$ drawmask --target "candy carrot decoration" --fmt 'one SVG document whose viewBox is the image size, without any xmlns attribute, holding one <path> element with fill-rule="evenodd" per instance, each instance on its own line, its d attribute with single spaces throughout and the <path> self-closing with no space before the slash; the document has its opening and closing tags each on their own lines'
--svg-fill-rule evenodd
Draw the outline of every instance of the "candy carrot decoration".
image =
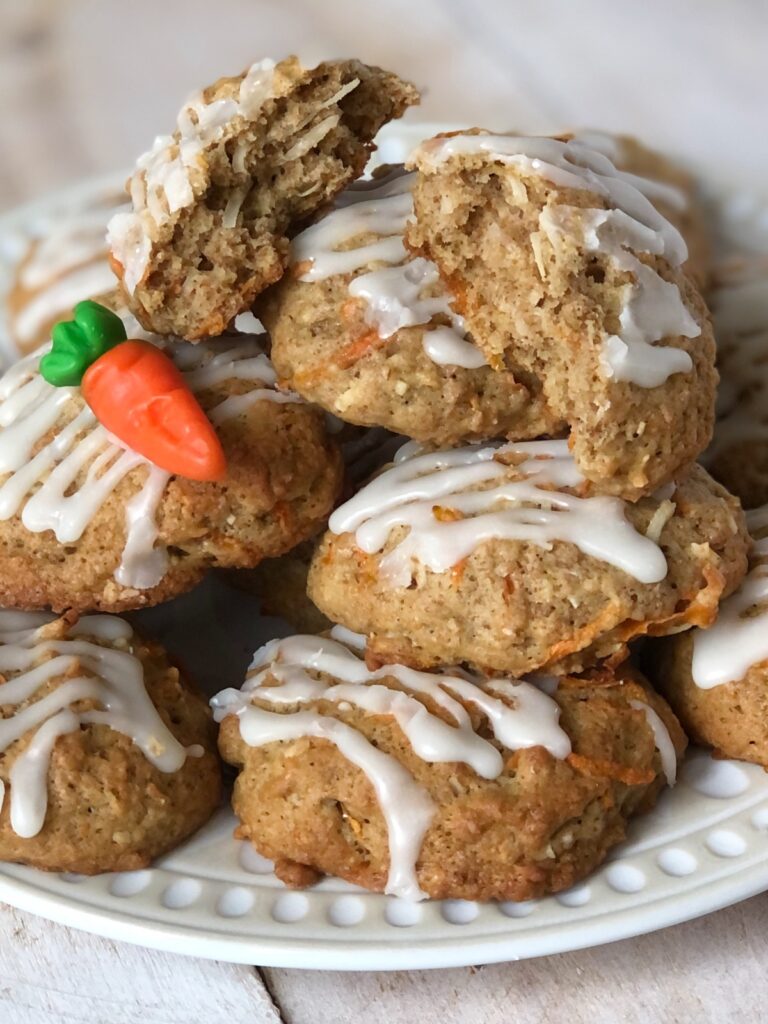
<svg viewBox="0 0 768 1024">
<path fill-rule="evenodd" d="M 167 472 L 196 480 L 209 481 L 221 480 L 226 474 L 226 461 L 218 436 L 177 367 L 163 351 L 145 340 L 128 340 L 121 319 L 105 307 L 91 301 L 84 301 L 75 306 L 73 321 L 60 322 L 53 328 L 53 349 L 40 360 L 40 373 L 53 386 L 81 386 L 83 397 L 101 423 L 124 444 Z"/>
</svg>

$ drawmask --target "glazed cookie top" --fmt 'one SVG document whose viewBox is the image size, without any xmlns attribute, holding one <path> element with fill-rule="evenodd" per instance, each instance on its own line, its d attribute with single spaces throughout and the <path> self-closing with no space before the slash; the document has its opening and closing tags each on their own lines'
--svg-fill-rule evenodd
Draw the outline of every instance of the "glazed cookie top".
<svg viewBox="0 0 768 1024">
<path fill-rule="evenodd" d="M 589 492 L 564 440 L 470 446 L 403 457 L 335 511 L 310 565 L 307 592 L 326 617 L 366 635 L 372 655 L 424 668 L 447 663 L 469 664 L 488 674 L 499 672 L 516 676 L 543 669 L 558 675 L 585 669 L 605 658 L 617 664 L 635 637 L 667 634 L 714 621 L 720 599 L 734 591 L 746 572 L 749 541 L 740 504 L 698 466 L 636 503 Z"/>
<path fill-rule="evenodd" d="M 114 217 L 108 228 L 113 261 L 135 315 L 150 329 L 194 340 L 221 332 L 236 314 L 247 308 L 258 293 L 281 276 L 286 260 L 289 228 L 312 214 L 363 171 L 377 129 L 419 100 L 415 89 L 392 74 L 354 60 L 328 62 L 306 71 L 294 56 L 283 61 L 261 60 L 237 78 L 225 78 L 194 95 L 181 110 L 173 135 L 159 137 L 151 150 L 140 158 L 128 185 L 133 211 Z"/>
<path fill-rule="evenodd" d="M 235 714 L 243 742 L 253 747 L 310 736 L 326 740 L 366 775 L 377 796 L 388 831 L 390 862 L 386 892 L 409 899 L 424 898 L 416 877 L 416 861 L 436 808 L 430 795 L 399 759 L 375 747 L 362 732 L 336 715 L 353 709 L 365 715 L 391 717 L 401 730 L 414 756 L 428 763 L 463 763 L 487 781 L 500 777 L 505 767 L 505 752 L 541 747 L 560 760 L 571 754 L 571 739 L 559 724 L 560 708 L 552 696 L 558 681 L 542 676 L 530 680 L 482 679 L 454 669 L 432 674 L 389 663 L 371 672 L 365 665 L 364 639 L 336 626 L 330 637 L 298 636 L 273 641 L 257 651 L 242 690 L 225 690 L 211 700 L 217 722 Z M 645 702 L 637 700 L 632 705 L 644 711 L 655 736 L 669 783 L 674 783 L 677 758 L 674 744 L 661 718 Z"/>
<path fill-rule="evenodd" d="M 750 569 L 738 590 L 721 604 L 716 622 L 708 629 L 695 631 L 693 639 L 692 679 L 696 685 L 704 689 L 743 679 L 752 666 L 768 660 L 768 505 L 747 513 L 747 522 L 754 541 L 750 559 Z"/>
<path fill-rule="evenodd" d="M 655 205 L 661 203 L 675 210 L 682 211 L 688 206 L 691 183 L 689 176 L 682 170 L 673 166 L 661 155 L 648 149 L 632 137 L 593 129 L 583 129 L 574 133 L 571 139 L 607 157 L 625 177 Z"/>
<path fill-rule="evenodd" d="M 281 379 L 307 399 L 356 424 L 384 427 L 426 443 L 444 445 L 499 436 L 521 438 L 562 434 L 566 424 L 552 415 L 542 399 L 537 382 L 509 370 L 493 371 L 468 333 L 434 262 L 408 253 L 404 241 L 405 226 L 413 216 L 412 188 L 417 176 L 397 166 L 371 180 L 356 182 L 338 196 L 334 207 L 292 240 L 290 272 L 262 297 L 256 308 L 271 333 L 273 360 Z"/>
<path fill-rule="evenodd" d="M 665 557 L 655 538 L 674 511 L 671 485 L 661 497 L 658 512 L 645 535 L 639 534 L 624 516 L 625 502 L 609 496 L 580 497 L 584 481 L 564 440 L 478 445 L 420 455 L 413 445 L 405 445 L 396 456 L 395 465 L 377 477 L 331 515 L 328 527 L 333 534 L 354 533 L 356 545 L 368 554 L 384 550 L 393 532 L 407 526 L 407 533 L 381 558 L 380 573 L 395 587 L 408 587 L 418 562 L 436 573 L 446 572 L 473 552 L 481 544 L 491 539 L 525 540 L 547 548 L 556 540 L 572 543 L 585 553 L 617 567 L 644 584 L 663 580 L 668 569 Z"/>
<path fill-rule="evenodd" d="M 716 386 L 715 349 L 707 308 L 684 268 L 688 250 L 681 234 L 638 187 L 635 176 L 618 171 L 605 156 L 572 139 L 499 135 L 474 130 L 427 140 L 418 147 L 408 163 L 420 171 L 413 189 L 415 218 L 407 224 L 406 245 L 435 262 L 454 293 L 456 306 L 492 366 L 534 376 L 551 413 L 568 424 L 572 451 L 581 470 L 598 491 L 636 501 L 670 479 L 696 458 L 711 440 Z"/>
<path fill-rule="evenodd" d="M 162 580 L 169 563 L 167 550 L 158 543 L 155 515 L 172 474 L 118 440 L 98 419 L 83 397 L 79 387 L 53 386 L 39 373 L 41 360 L 51 349 L 50 343 L 11 367 L 0 380 L 0 522 L 18 515 L 26 529 L 36 534 L 50 530 L 61 545 L 76 543 L 122 480 L 139 468 L 145 470 L 141 487 L 125 505 L 125 545 L 113 576 L 121 586 L 145 591 Z M 302 402 L 298 396 L 276 390 L 276 375 L 258 337 L 245 335 L 223 338 L 217 343 L 194 347 L 145 335 L 127 313 L 122 319 L 129 335 L 147 340 L 171 357 L 190 391 L 196 394 L 230 381 L 239 383 L 237 390 L 206 412 L 213 429 L 259 402 L 288 403 Z M 175 425 L 186 430 L 184 421 Z"/>
<path fill-rule="evenodd" d="M 675 373 L 689 373 L 694 366 L 689 353 L 674 346 L 659 346 L 655 343 L 672 336 L 695 338 L 701 334 L 701 328 L 685 304 L 676 284 L 667 281 L 652 267 L 638 258 L 637 252 L 663 257 L 671 266 L 680 267 L 688 257 L 687 246 L 679 231 L 665 219 L 641 190 L 636 177 L 617 170 L 608 158 L 578 141 L 476 133 L 439 137 L 421 144 L 410 160 L 425 175 L 450 162 L 500 163 L 544 179 L 557 187 L 594 193 L 604 201 L 594 208 L 558 204 L 545 207 L 539 218 L 540 237 L 545 236 L 556 249 L 563 238 L 572 240 L 592 252 L 604 254 L 622 271 L 633 274 L 634 282 L 626 287 L 623 304 L 618 313 L 619 329 L 604 338 L 600 364 L 606 377 L 646 388 L 658 387 Z M 536 251 L 537 237 L 531 236 L 531 243 Z"/>
<path fill-rule="evenodd" d="M 48 771 L 54 746 L 60 737 L 93 726 L 105 726 L 130 738 L 139 753 L 161 772 L 174 773 L 180 770 L 188 756 L 199 757 L 205 752 L 201 745 L 182 746 L 167 727 L 145 688 L 142 662 L 136 652 L 133 632 L 129 624 L 120 618 L 103 615 L 88 616 L 72 623 L 45 613 L 0 611 L 0 708 L 0 757 L 9 759 L 10 826 L 22 839 L 36 836 L 44 826 L 48 801 Z M 0 783 L 0 808 L 7 795 L 4 784 Z"/>
<path fill-rule="evenodd" d="M 483 355 L 467 336 L 465 322 L 452 306 L 450 294 L 440 280 L 437 267 L 429 260 L 408 254 L 404 244 L 404 234 L 408 221 L 413 215 L 412 190 L 416 175 L 400 166 L 392 168 L 386 176 L 355 183 L 337 199 L 337 208 L 294 238 L 291 247 L 291 260 L 299 281 L 314 282 L 338 275 L 351 275 L 347 290 L 349 297 L 364 302 L 366 320 L 383 340 L 389 338 L 402 328 L 423 325 L 429 328 L 423 335 L 422 345 L 427 356 L 436 363 L 474 369 L 487 365 Z M 357 273 L 373 264 L 376 268 Z"/>
<path fill-rule="evenodd" d="M 694 278 L 700 287 L 709 285 L 711 271 L 712 246 L 707 223 L 699 200 L 697 183 L 688 172 L 659 153 L 647 147 L 634 137 L 589 129 L 576 132 L 573 138 L 607 157 L 681 232 L 687 244 L 688 254 L 686 269 Z"/>
<path fill-rule="evenodd" d="M 101 189 L 89 194 L 82 202 L 68 205 L 34 219 L 3 239 L 4 250 L 10 250 L 15 267 L 5 304 L 5 330 L 10 349 L 17 354 L 26 354 L 44 342 L 54 322 L 72 309 L 77 302 L 112 292 L 115 287 L 115 279 L 107 258 L 106 225 L 111 216 L 126 209 L 121 203 L 123 196 Z"/>
</svg>

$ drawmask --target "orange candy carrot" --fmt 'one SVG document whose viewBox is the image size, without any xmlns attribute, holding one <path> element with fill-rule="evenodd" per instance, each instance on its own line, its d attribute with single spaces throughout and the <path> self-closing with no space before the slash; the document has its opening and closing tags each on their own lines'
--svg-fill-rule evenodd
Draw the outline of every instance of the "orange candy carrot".
<svg viewBox="0 0 768 1024">
<path fill-rule="evenodd" d="M 81 385 L 84 398 L 101 423 L 129 447 L 168 472 L 199 481 L 222 480 L 226 473 L 226 460 L 217 434 L 174 363 L 160 350 L 148 342 L 140 340 L 126 340 L 97 359 L 84 374 Z"/>
<path fill-rule="evenodd" d="M 40 372 L 54 386 L 80 386 L 85 400 L 101 423 L 125 445 L 170 473 L 201 481 L 219 481 L 226 475 L 226 460 L 217 434 L 177 367 L 163 351 L 145 340 L 127 340 L 122 321 L 111 311 L 89 300 L 75 306 L 74 320 L 58 323 L 54 328 L 52 350 L 40 359 Z"/>
</svg>

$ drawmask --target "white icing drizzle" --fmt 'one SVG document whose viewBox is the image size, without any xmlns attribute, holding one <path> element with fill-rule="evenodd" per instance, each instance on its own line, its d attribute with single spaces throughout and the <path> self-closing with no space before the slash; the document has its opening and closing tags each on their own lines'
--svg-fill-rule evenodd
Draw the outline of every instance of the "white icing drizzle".
<svg viewBox="0 0 768 1024">
<path fill-rule="evenodd" d="M 310 264 L 298 279 L 309 282 L 322 280 L 341 274 L 354 275 L 348 286 L 349 296 L 365 301 L 366 321 L 374 327 L 381 338 L 389 338 L 402 328 L 420 325 L 429 325 L 422 342 L 425 353 L 436 364 L 476 369 L 487 364 L 478 348 L 467 339 L 464 321 L 451 307 L 449 294 L 441 285 L 438 270 L 434 263 L 421 257 L 410 258 L 402 241 L 407 224 L 413 213 L 412 189 L 416 174 L 406 174 L 398 167 L 384 179 L 354 183 L 337 201 L 336 208 L 293 240 L 291 248 L 291 264 Z M 358 272 L 373 264 L 386 264 L 363 273 Z M 360 238 L 372 235 L 378 236 L 375 240 L 362 243 Z M 435 320 L 438 315 L 448 320 L 450 327 Z"/>
<path fill-rule="evenodd" d="M 115 578 L 121 586 L 148 589 L 156 585 L 164 576 L 169 564 L 167 549 L 161 545 L 157 545 L 158 531 L 155 515 L 170 477 L 168 473 L 153 467 L 155 471 L 150 473 L 144 486 L 126 503 L 125 510 L 127 531 L 125 544 Z"/>
<path fill-rule="evenodd" d="M 581 130 L 574 135 L 575 140 L 608 158 L 622 173 L 625 179 L 629 181 L 653 203 L 660 201 L 678 211 L 683 212 L 690 206 L 689 198 L 685 190 L 668 182 L 642 176 L 629 171 L 625 165 L 631 160 L 631 151 L 620 136 L 596 130 Z"/>
<path fill-rule="evenodd" d="M 199 756 L 203 750 L 185 749 L 167 728 L 144 687 L 142 662 L 130 652 L 131 628 L 122 618 L 97 615 L 81 618 L 74 627 L 50 630 L 54 616 L 0 610 L 0 672 L 6 681 L 0 684 L 0 708 L 12 712 L 0 720 L 0 753 L 6 753 L 13 744 L 34 729 L 28 745 L 13 763 L 9 776 L 11 828 L 23 838 L 36 836 L 44 825 L 47 808 L 48 773 L 52 751 L 59 737 L 88 725 L 105 725 L 130 737 L 146 758 L 163 773 L 180 771 L 188 755 Z M 33 701 L 37 691 L 63 679 L 47 694 Z M 98 705 L 87 710 L 75 710 L 81 702 Z M 109 645 L 121 640 L 129 649 L 115 649 Z"/>
<path fill-rule="evenodd" d="M 39 358 L 49 345 L 12 366 L 0 380 L 0 520 L 7 520 L 19 513 L 26 528 L 33 532 L 52 530 L 60 544 L 77 542 L 111 493 L 130 472 L 141 467 L 147 471 L 142 488 L 126 503 L 126 544 L 115 577 L 122 586 L 147 590 L 161 581 L 168 564 L 166 549 L 157 545 L 156 511 L 170 476 L 136 453 L 123 447 L 99 424 L 88 407 L 79 408 L 74 399 L 79 389 L 51 387 L 38 373 Z M 297 395 L 275 391 L 276 375 L 257 338 L 239 335 L 225 351 L 214 344 L 188 346 L 172 343 L 166 348 L 182 370 L 191 389 L 197 392 L 232 379 L 258 384 L 241 395 L 227 397 L 208 414 L 217 425 L 242 413 L 257 401 L 299 402 Z M 51 429 L 54 436 L 40 448 L 40 444 Z M 130 322 L 125 325 L 131 337 Z"/>
<path fill-rule="evenodd" d="M 437 326 L 424 334 L 422 341 L 423 348 L 428 357 L 438 365 L 451 365 L 469 369 L 477 369 L 483 366 L 487 365 L 484 356 L 474 344 L 460 337 L 456 330 L 442 326 Z"/>
<path fill-rule="evenodd" d="M 689 354 L 682 349 L 655 344 L 665 338 L 679 336 L 693 339 L 701 334 L 701 328 L 684 303 L 677 286 L 665 281 L 657 272 L 637 258 L 635 252 L 661 256 L 674 266 L 680 266 L 687 258 L 687 247 L 678 230 L 657 210 L 638 187 L 635 177 L 618 170 L 606 156 L 576 140 L 564 142 L 555 139 L 481 134 L 432 139 L 420 145 L 410 161 L 426 171 L 459 156 L 484 152 L 490 159 L 519 168 L 522 173 L 543 177 L 558 187 L 590 191 L 608 200 L 611 209 L 584 209 L 563 204 L 546 207 L 539 216 L 539 229 L 557 251 L 564 237 L 572 239 L 589 251 L 607 254 L 619 270 L 631 272 L 634 281 L 624 287 L 619 333 L 605 337 L 600 361 L 606 377 L 647 388 L 660 386 L 674 373 L 689 372 L 694 366 Z"/>
<path fill-rule="evenodd" d="M 609 254 L 618 269 L 633 273 L 634 282 L 623 287 L 624 297 L 619 319 L 620 331 L 604 339 L 601 361 L 605 375 L 618 381 L 628 381 L 644 388 L 658 387 L 674 374 L 690 372 L 693 362 L 688 352 L 672 346 L 657 346 L 653 343 L 666 337 L 680 335 L 690 338 L 700 336 L 701 329 L 684 304 L 678 286 L 668 282 L 628 250 L 630 246 L 640 252 L 663 254 L 660 235 L 618 210 L 586 210 L 565 205 L 546 208 L 539 217 L 540 228 L 556 249 L 562 238 L 574 239 L 589 251 Z"/>
<path fill-rule="evenodd" d="M 564 440 L 466 446 L 461 448 L 398 459 L 393 467 L 378 476 L 333 513 L 328 528 L 335 534 L 354 532 L 356 545 L 367 553 L 381 552 L 394 528 L 408 526 L 408 534 L 379 560 L 379 573 L 392 587 L 407 587 L 412 581 L 416 561 L 436 573 L 446 572 L 486 541 L 502 539 L 527 541 L 549 550 L 555 541 L 571 542 L 586 554 L 617 567 L 643 583 L 657 583 L 666 576 L 667 562 L 659 545 L 636 531 L 625 518 L 625 503 L 620 499 L 603 496 L 580 498 L 565 489 L 578 487 L 583 481 Z M 513 469 L 499 461 L 498 456 L 519 456 L 521 461 Z M 440 507 L 459 514 L 460 518 L 436 516 Z M 470 489 L 490 484 L 485 490 Z"/>
<path fill-rule="evenodd" d="M 273 80 L 275 64 L 273 60 L 267 58 L 254 63 L 249 69 L 240 87 L 238 99 L 240 113 L 245 117 L 253 119 L 257 117 L 263 105 L 272 95 Z"/>
<path fill-rule="evenodd" d="M 68 271 L 74 266 L 90 262 L 106 255 L 105 228 L 110 215 L 120 210 L 101 203 L 93 207 L 86 208 L 72 215 L 51 220 L 43 229 L 44 233 L 37 241 L 20 271 L 19 280 L 23 287 L 31 291 L 40 288 L 54 278 Z"/>
<path fill-rule="evenodd" d="M 90 204 L 65 214 L 53 215 L 33 224 L 24 240 L 26 254 L 22 253 L 18 276 L 18 285 L 25 293 L 22 301 L 11 316 L 9 326 L 15 342 L 23 348 L 35 340 L 47 324 L 82 300 L 103 294 L 114 289 L 116 281 L 107 261 L 106 226 L 109 217 L 120 210 L 112 204 L 112 197 L 100 194 L 89 199 Z"/>
<path fill-rule="evenodd" d="M 102 295 L 114 289 L 116 283 L 115 278 L 105 259 L 98 262 L 77 267 L 38 293 L 22 306 L 12 321 L 13 335 L 21 346 L 29 345 L 38 335 L 45 325 L 61 314 L 69 311 L 81 300 Z"/>
<path fill-rule="evenodd" d="M 326 738 L 365 773 L 376 792 L 389 832 L 390 864 L 387 893 L 411 899 L 423 898 L 416 879 L 416 864 L 421 844 L 435 809 L 427 792 L 394 757 L 377 749 L 353 727 L 315 711 L 302 710 L 300 705 L 322 701 L 394 718 L 417 757 L 429 763 L 465 763 L 484 779 L 496 779 L 504 769 L 503 754 L 476 731 L 464 704 L 472 705 L 482 714 L 499 744 L 510 751 L 542 746 L 556 758 L 566 758 L 571 751 L 570 741 L 559 725 L 559 706 L 532 682 L 497 679 L 482 682 L 456 674 L 433 674 L 391 664 L 370 672 L 364 662 L 359 637 L 335 630 L 336 639 L 313 636 L 298 636 L 272 641 L 256 652 L 242 690 L 224 690 L 211 701 L 217 722 L 236 713 L 243 741 L 252 746 L 307 736 Z M 253 700 L 293 710 L 280 714 L 253 705 Z M 384 685 L 380 680 L 395 680 L 399 688 Z M 440 709 L 441 716 L 429 710 L 429 703 Z"/>
<path fill-rule="evenodd" d="M 705 456 L 704 462 L 710 461 L 733 446 L 753 442 L 768 444 L 768 409 L 766 401 L 768 386 L 768 268 L 763 266 L 755 277 L 749 267 L 742 278 L 726 284 L 714 293 L 712 306 L 718 349 L 718 364 L 721 378 L 718 392 L 717 419 L 713 441 Z"/>
<path fill-rule="evenodd" d="M 12 767 L 9 776 L 11 791 L 10 824 L 14 832 L 24 838 L 30 838 L 38 834 L 43 826 L 47 809 L 47 774 L 52 752 L 57 741 L 63 735 L 76 731 L 80 726 L 80 717 L 65 708 L 38 726 L 34 737 L 24 752 Z M 82 695 L 87 699 L 93 695 L 89 692 Z"/>
<path fill-rule="evenodd" d="M 634 708 L 643 712 L 654 737 L 655 744 L 660 756 L 663 771 L 668 785 L 674 787 L 677 775 L 677 752 L 666 725 L 656 711 L 647 702 L 633 699 L 628 702 Z"/>
<path fill-rule="evenodd" d="M 308 711 L 300 711 L 288 716 L 248 706 L 239 715 L 242 739 L 251 746 L 306 737 L 317 737 L 335 744 L 344 756 L 363 771 L 373 787 L 387 825 L 390 848 L 390 864 L 386 892 L 410 900 L 424 899 L 426 895 L 420 890 L 413 867 L 434 810 L 431 799 L 425 790 L 416 783 L 396 759 L 380 751 L 358 732 L 337 719 Z"/>
<path fill-rule="evenodd" d="M 709 629 L 695 631 L 693 637 L 692 677 L 695 684 L 703 690 L 743 679 L 752 667 L 768 659 L 768 535 L 754 542 L 750 562 L 750 570 L 738 589 L 720 605 L 717 620 Z M 748 525 L 753 535 L 768 530 L 768 505 L 747 514 Z"/>
<path fill-rule="evenodd" d="M 343 626 L 337 624 L 332 626 L 330 633 L 331 638 L 343 644 L 347 647 L 360 652 L 364 652 L 367 644 L 366 638 L 364 634 L 357 633 Z"/>
</svg>

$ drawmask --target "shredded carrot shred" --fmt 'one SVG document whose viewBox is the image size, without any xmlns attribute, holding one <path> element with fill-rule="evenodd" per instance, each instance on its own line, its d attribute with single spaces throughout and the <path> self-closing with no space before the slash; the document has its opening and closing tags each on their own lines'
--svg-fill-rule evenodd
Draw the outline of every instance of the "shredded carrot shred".
<svg viewBox="0 0 768 1024">
<path fill-rule="evenodd" d="M 628 785 L 640 785 L 652 783 L 656 776 L 652 770 L 643 770 L 620 764 L 612 761 L 591 759 L 583 755 L 572 753 L 565 760 L 577 773 L 591 777 L 612 779 Z"/>
</svg>

